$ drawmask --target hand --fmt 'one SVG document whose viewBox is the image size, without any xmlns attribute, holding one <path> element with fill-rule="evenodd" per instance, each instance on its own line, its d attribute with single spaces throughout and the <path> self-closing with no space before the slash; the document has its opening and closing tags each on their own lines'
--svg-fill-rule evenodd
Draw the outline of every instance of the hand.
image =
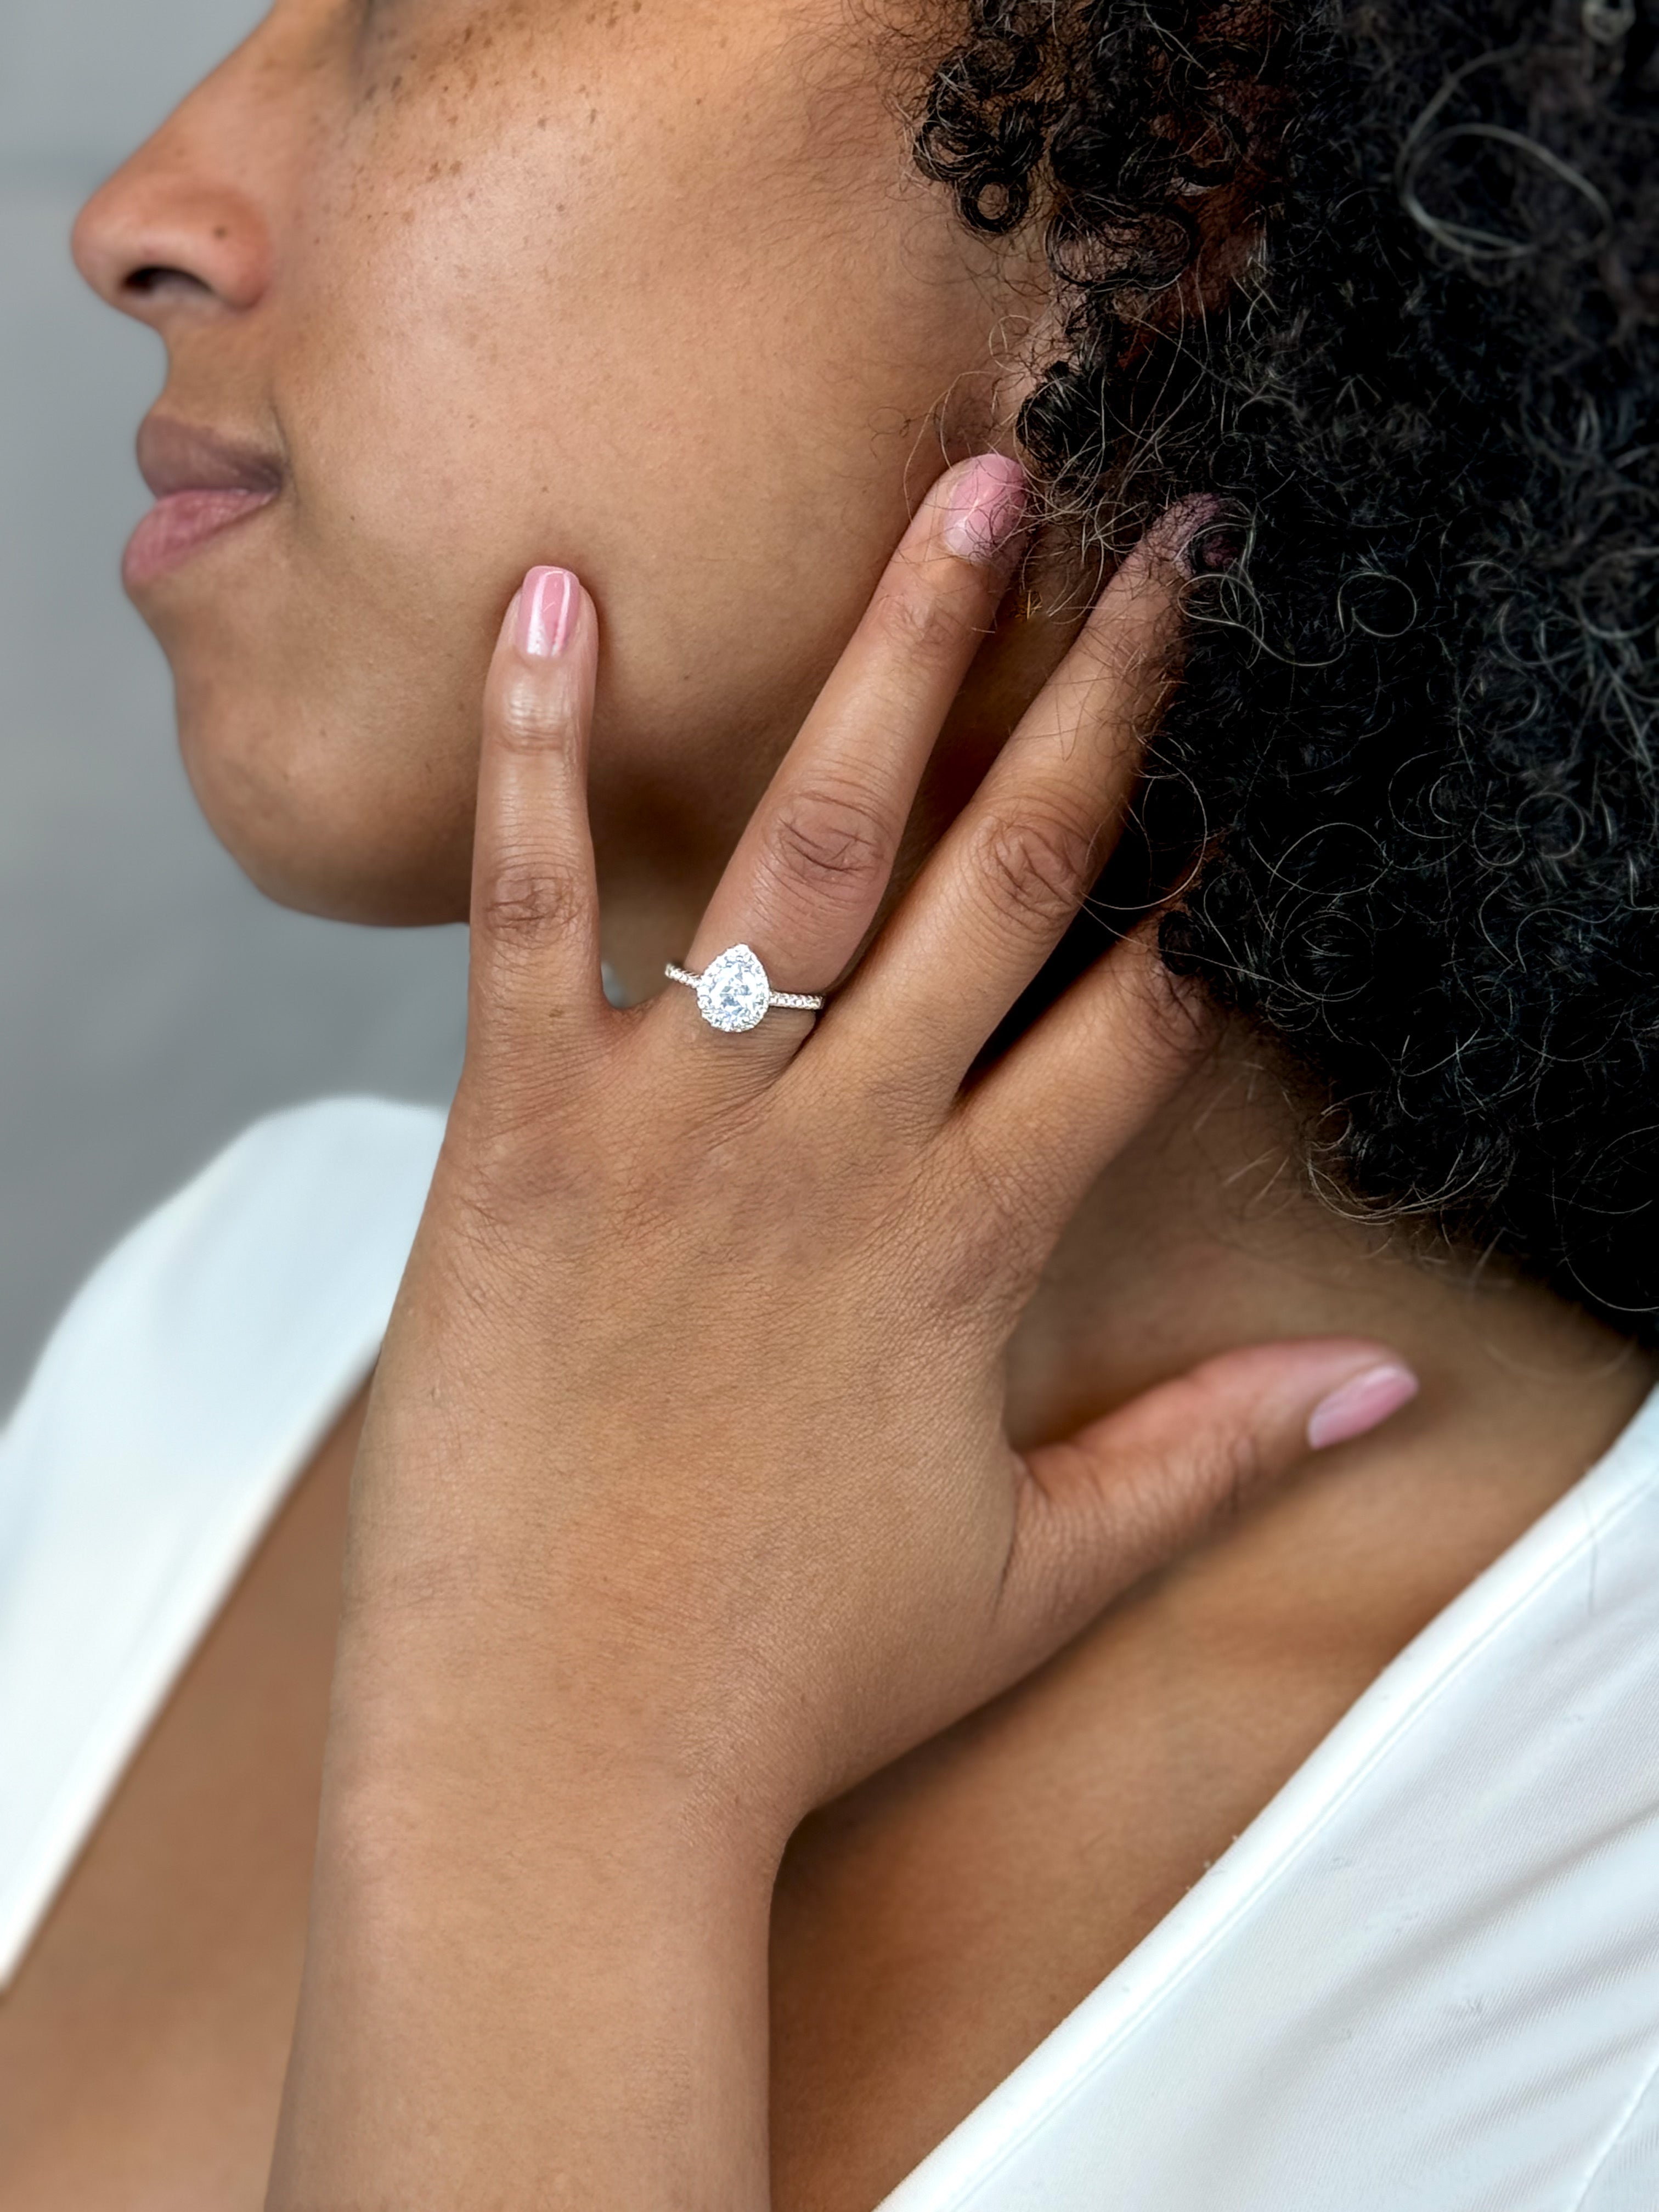
<svg viewBox="0 0 1659 2212">
<path fill-rule="evenodd" d="M 489 684 L 477 838 L 470 1048 L 443 1161 L 388 1346 L 365 1449 L 364 1486 L 449 1500 L 435 1550 L 404 1537 L 386 1567 L 489 1616 L 516 1610 L 532 1639 L 556 1620 L 562 1665 L 594 1638 L 604 1668 L 583 1698 L 610 1741 L 783 1839 L 806 1809 L 1013 1683 L 1246 1492 L 1305 1454 L 1315 1407 L 1387 1354 L 1355 1341 L 1271 1346 L 1212 1362 L 1061 1444 L 1020 1456 L 1004 1432 L 1002 1354 L 1053 1244 L 1091 1182 L 1184 1074 L 1205 1024 L 1170 985 L 1146 931 L 1099 964 L 965 1097 L 969 1064 L 1054 948 L 1110 851 L 1178 643 L 1182 544 L 1203 512 L 1173 514 L 1120 570 L 1081 638 L 823 1019 L 776 1011 L 746 1035 L 714 1032 L 684 988 L 625 1015 L 604 1002 L 583 777 L 598 639 L 593 606 L 563 571 L 535 572 L 505 623 Z M 864 622 L 749 825 L 688 955 L 694 969 L 739 940 L 757 948 L 776 988 L 822 992 L 844 975 L 872 925 L 932 744 L 1003 592 L 1023 501 L 1018 471 L 994 456 L 941 483 L 903 543 Z"/>
<path fill-rule="evenodd" d="M 694 969 L 738 941 L 754 946 L 777 989 L 836 993 L 823 1018 L 776 1011 L 744 1035 L 717 1034 L 682 987 L 625 1014 L 604 1001 L 583 776 L 599 642 L 596 612 L 574 576 L 533 571 L 505 623 L 489 679 L 478 800 L 469 1051 L 447 1142 L 376 1382 L 359 1462 L 304 1998 L 270 2204 L 284 2212 L 349 2203 L 760 2207 L 766 2203 L 766 1947 L 771 1881 L 788 1834 L 807 1809 L 1017 1681 L 1125 1589 L 1317 1443 L 1358 1432 L 1408 1388 L 1380 1346 L 1344 1339 L 1237 1351 L 1152 1391 L 1066 1443 L 1021 1455 L 1004 1427 L 1003 1354 L 1056 1237 L 1096 1176 L 1182 1079 L 1205 1030 L 1141 932 L 1120 945 L 964 1092 L 984 1043 L 1049 956 L 1109 853 L 1179 647 L 1182 542 L 1203 517 L 1176 513 L 1125 562 L 1069 655 L 860 961 L 933 742 L 999 603 L 1020 527 L 1018 472 L 990 459 L 936 487 L 738 848 L 687 957 Z"/>
</svg>

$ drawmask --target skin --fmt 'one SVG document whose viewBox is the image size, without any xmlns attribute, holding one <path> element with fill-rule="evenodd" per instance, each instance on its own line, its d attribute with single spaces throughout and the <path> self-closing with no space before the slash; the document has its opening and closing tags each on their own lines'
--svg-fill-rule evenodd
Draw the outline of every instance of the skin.
<svg viewBox="0 0 1659 2212">
<path fill-rule="evenodd" d="M 142 605 L 173 660 L 185 759 L 209 818 L 256 881 L 290 903 L 368 921 L 459 920 L 466 914 L 480 682 L 499 611 L 532 561 L 575 565 L 605 611 L 605 663 L 593 799 L 605 885 L 625 961 L 629 916 L 672 906 L 683 942 L 760 787 L 835 659 L 945 447 L 979 443 L 995 396 L 987 261 L 903 162 L 886 70 L 836 0 L 620 0 L 617 6 L 476 4 L 476 0 L 288 0 L 83 212 L 76 239 L 81 268 L 107 299 L 161 328 L 170 351 L 162 413 L 247 439 L 287 465 L 282 498 L 211 553 L 215 589 L 188 571 L 147 590 Z M 145 266 L 169 271 L 145 290 L 130 282 Z"/>
<path fill-rule="evenodd" d="M 769 1949 L 779 1863 L 805 1816 L 1015 1686 L 1176 1550 L 1319 1441 L 1322 1416 L 1377 1372 L 1378 1344 L 1329 1336 L 1225 1352 L 1050 1446 L 1011 1451 L 1004 1352 L 1066 1220 L 1180 1085 L 1200 1037 L 1142 933 L 1084 978 L 964 1097 L 969 1066 L 1059 939 L 1128 796 L 1137 730 L 1157 708 L 1179 588 L 1167 550 L 1149 540 L 1117 574 L 1081 638 L 821 1023 L 780 1018 L 738 1050 L 700 1027 L 678 993 L 628 1018 L 603 1006 L 583 782 L 598 630 L 573 579 L 563 650 L 538 659 L 510 611 L 487 693 L 473 886 L 473 981 L 467 1074 L 376 1383 L 358 1462 L 307 1960 L 270 2202 L 537 2200 L 726 2204 L 771 2203 Z M 690 954 L 706 958 L 741 912 L 803 978 L 836 974 L 869 924 L 951 678 L 973 649 L 957 563 L 939 560 L 926 511 L 734 854 Z M 876 864 L 827 876 L 800 830 L 803 793 L 860 789 Z M 643 1402 L 628 1380 L 640 1361 L 676 1384 Z M 827 2160 L 804 2188 L 835 2202 Z"/>
<path fill-rule="evenodd" d="M 0 2011 L 0 2201 L 11 2207 L 234 2208 L 262 2203 L 301 1962 L 332 1658 L 349 1480 L 363 1410 L 360 1401 L 318 1455 L 149 1735 Z"/>
<path fill-rule="evenodd" d="M 309 1953 L 271 2204 L 480 2202 L 868 2207 L 1158 1920 L 1407 1638 L 1575 1479 L 1634 1409 L 1649 1376 L 1621 1343 L 1536 1290 L 1411 1252 L 1315 1206 L 1297 1174 L 1299 1120 L 1255 1039 L 1196 1028 L 1133 951 L 1083 985 L 964 1103 L 957 1085 L 1107 848 L 1178 629 L 1182 586 L 1164 546 L 1115 593 L 817 1032 L 782 1015 L 740 1041 L 702 1030 L 686 993 L 613 1017 L 598 995 L 599 943 L 641 994 L 664 961 L 751 937 L 786 988 L 831 983 L 983 769 L 1067 646 L 1073 623 L 993 621 L 1005 572 L 943 552 L 927 509 L 846 649 L 927 479 L 1006 415 L 1011 331 L 1033 312 L 1029 269 L 986 262 L 908 169 L 889 100 L 896 51 L 842 7 L 751 0 L 597 11 L 414 0 L 376 15 L 291 0 L 88 208 L 76 247 L 91 280 L 167 339 L 167 410 L 281 455 L 280 497 L 140 595 L 175 667 L 185 755 L 210 819 L 259 883 L 315 910 L 392 921 L 475 914 L 471 1042 L 452 1136 L 357 1453 L 332 1719 L 322 1716 L 349 1432 L 313 1472 L 143 1757 L 0 2017 L 0 2124 L 14 2208 L 258 2202 L 310 1905 Z M 1387 1426 L 1302 1467 L 1312 1405 L 1388 1355 L 1421 1375 L 1421 1399 Z M 202 1812 L 233 1714 L 259 1711 L 276 1815 L 234 1832 Z M 562 655 L 527 659 L 500 612 L 532 561 L 580 572 L 580 622 Z M 715 1342 L 761 1346 L 720 1407 L 687 1381 L 689 1353 Z M 304 1650 L 284 1723 L 261 1637 Z M 209 1832 L 222 1887 L 176 1879 Z M 112 2094 L 148 2047 L 147 2097 Z M 246 1900 L 238 1952 L 214 1895 Z M 1241 1470 L 1279 1488 L 1236 1511 Z"/>
</svg>

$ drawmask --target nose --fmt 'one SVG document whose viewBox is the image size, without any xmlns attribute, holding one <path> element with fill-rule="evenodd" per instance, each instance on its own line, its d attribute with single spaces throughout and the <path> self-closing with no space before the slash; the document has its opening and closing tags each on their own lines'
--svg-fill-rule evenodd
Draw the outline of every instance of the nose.
<svg viewBox="0 0 1659 2212">
<path fill-rule="evenodd" d="M 85 204 L 75 225 L 71 246 L 77 270 L 107 304 L 161 330 L 180 314 L 246 312 L 261 300 L 270 281 L 272 254 L 270 224 L 258 201 L 238 178 L 247 176 L 247 135 L 235 129 L 234 61 L 209 78 Z M 234 150 L 240 137 L 243 158 L 239 164 Z"/>
</svg>

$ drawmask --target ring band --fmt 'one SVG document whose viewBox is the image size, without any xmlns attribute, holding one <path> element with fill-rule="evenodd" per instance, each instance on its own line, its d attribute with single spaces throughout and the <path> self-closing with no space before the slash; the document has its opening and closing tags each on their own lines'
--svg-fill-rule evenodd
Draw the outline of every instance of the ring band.
<svg viewBox="0 0 1659 2212">
<path fill-rule="evenodd" d="M 738 1033 L 755 1028 L 770 1009 L 778 1008 L 817 1013 L 824 1007 L 823 995 L 774 992 L 761 961 L 748 945 L 740 944 L 724 951 L 699 975 L 671 962 L 664 970 L 668 980 L 688 986 L 696 992 L 701 1017 L 712 1027 L 725 1033 Z"/>
</svg>

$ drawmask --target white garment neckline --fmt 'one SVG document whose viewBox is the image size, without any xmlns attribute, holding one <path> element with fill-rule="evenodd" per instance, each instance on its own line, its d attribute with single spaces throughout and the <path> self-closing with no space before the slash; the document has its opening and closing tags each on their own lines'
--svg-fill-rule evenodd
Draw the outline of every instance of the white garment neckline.
<svg viewBox="0 0 1659 2212">
<path fill-rule="evenodd" d="M 295 1109 L 256 1124 L 184 1190 L 141 1223 L 96 1269 L 59 1322 L 0 1442 L 0 1990 L 3 1990 L 140 1743 L 289 1491 L 374 1364 L 422 1208 L 444 1125 L 435 1110 L 349 1098 Z"/>
<path fill-rule="evenodd" d="M 1603 1458 L 1388 1667 L 1223 1856 L 1120 1966 L 888 2198 L 896 2212 L 1659 2212 L 1659 1392 Z M 363 1100 L 327 1102 L 260 1123 L 110 1255 L 67 1313 L 0 1445 L 0 1988 L 17 1963 L 136 1748 L 285 1496 L 375 1357 L 442 1137 L 437 1113 Z"/>
<path fill-rule="evenodd" d="M 1418 1733 L 1433 1734 L 1436 1713 L 1473 1686 L 1479 1703 L 1483 1664 L 1497 1655 L 1504 1674 L 1497 1693 L 1523 1698 L 1528 1684 L 1510 1674 L 1507 1638 L 1523 1659 L 1547 1638 L 1593 1655 L 1600 1627 L 1622 1621 L 1638 1644 L 1622 1653 L 1654 1727 L 1638 1746 L 1655 1856 L 1632 1922 L 1632 1946 L 1644 1946 L 1650 2000 L 1642 2011 L 1650 2063 L 1637 2070 L 1632 2114 L 1645 2105 L 1659 2072 L 1659 1389 L 1655 1390 L 1598 1462 L 1419 1632 L 1368 1687 L 1226 1851 L 1065 2021 L 885 2201 L 881 2212 L 925 2212 L 1004 2203 L 989 2189 L 999 2171 L 1014 2171 L 1063 2110 L 1113 2073 L 1113 2062 L 1203 1974 L 1273 1887 L 1283 1886 L 1331 1839 L 1338 1872 L 1352 1865 L 1352 1814 L 1372 1780 Z M 1179 2194 L 1122 2201 L 1213 2212 L 1233 2204 L 1218 2175 L 1213 2198 Z M 1405 1893 L 1393 1900 L 1403 1918 L 1431 1919 L 1434 1899 Z M 1020 2195 L 1007 2200 L 1055 2211 L 1069 2197 Z M 1659 2136 L 1656 2136 L 1651 2193 L 1642 2212 L 1659 2212 Z M 1519 2212 L 1531 2199 L 1492 2196 L 1492 2212 Z M 1261 2211 L 1292 2212 L 1302 2199 L 1262 2197 Z M 1437 2212 L 1450 2212 L 1453 2198 L 1422 2197 Z M 1575 2212 L 1590 2212 L 1589 2196 L 1563 2200 Z M 1351 2212 L 1370 2198 L 1331 2197 Z M 1363 1993 L 1356 1990 L 1355 2024 L 1364 2024 Z M 1610 1585 L 1598 1604 L 1598 1581 Z"/>
</svg>

